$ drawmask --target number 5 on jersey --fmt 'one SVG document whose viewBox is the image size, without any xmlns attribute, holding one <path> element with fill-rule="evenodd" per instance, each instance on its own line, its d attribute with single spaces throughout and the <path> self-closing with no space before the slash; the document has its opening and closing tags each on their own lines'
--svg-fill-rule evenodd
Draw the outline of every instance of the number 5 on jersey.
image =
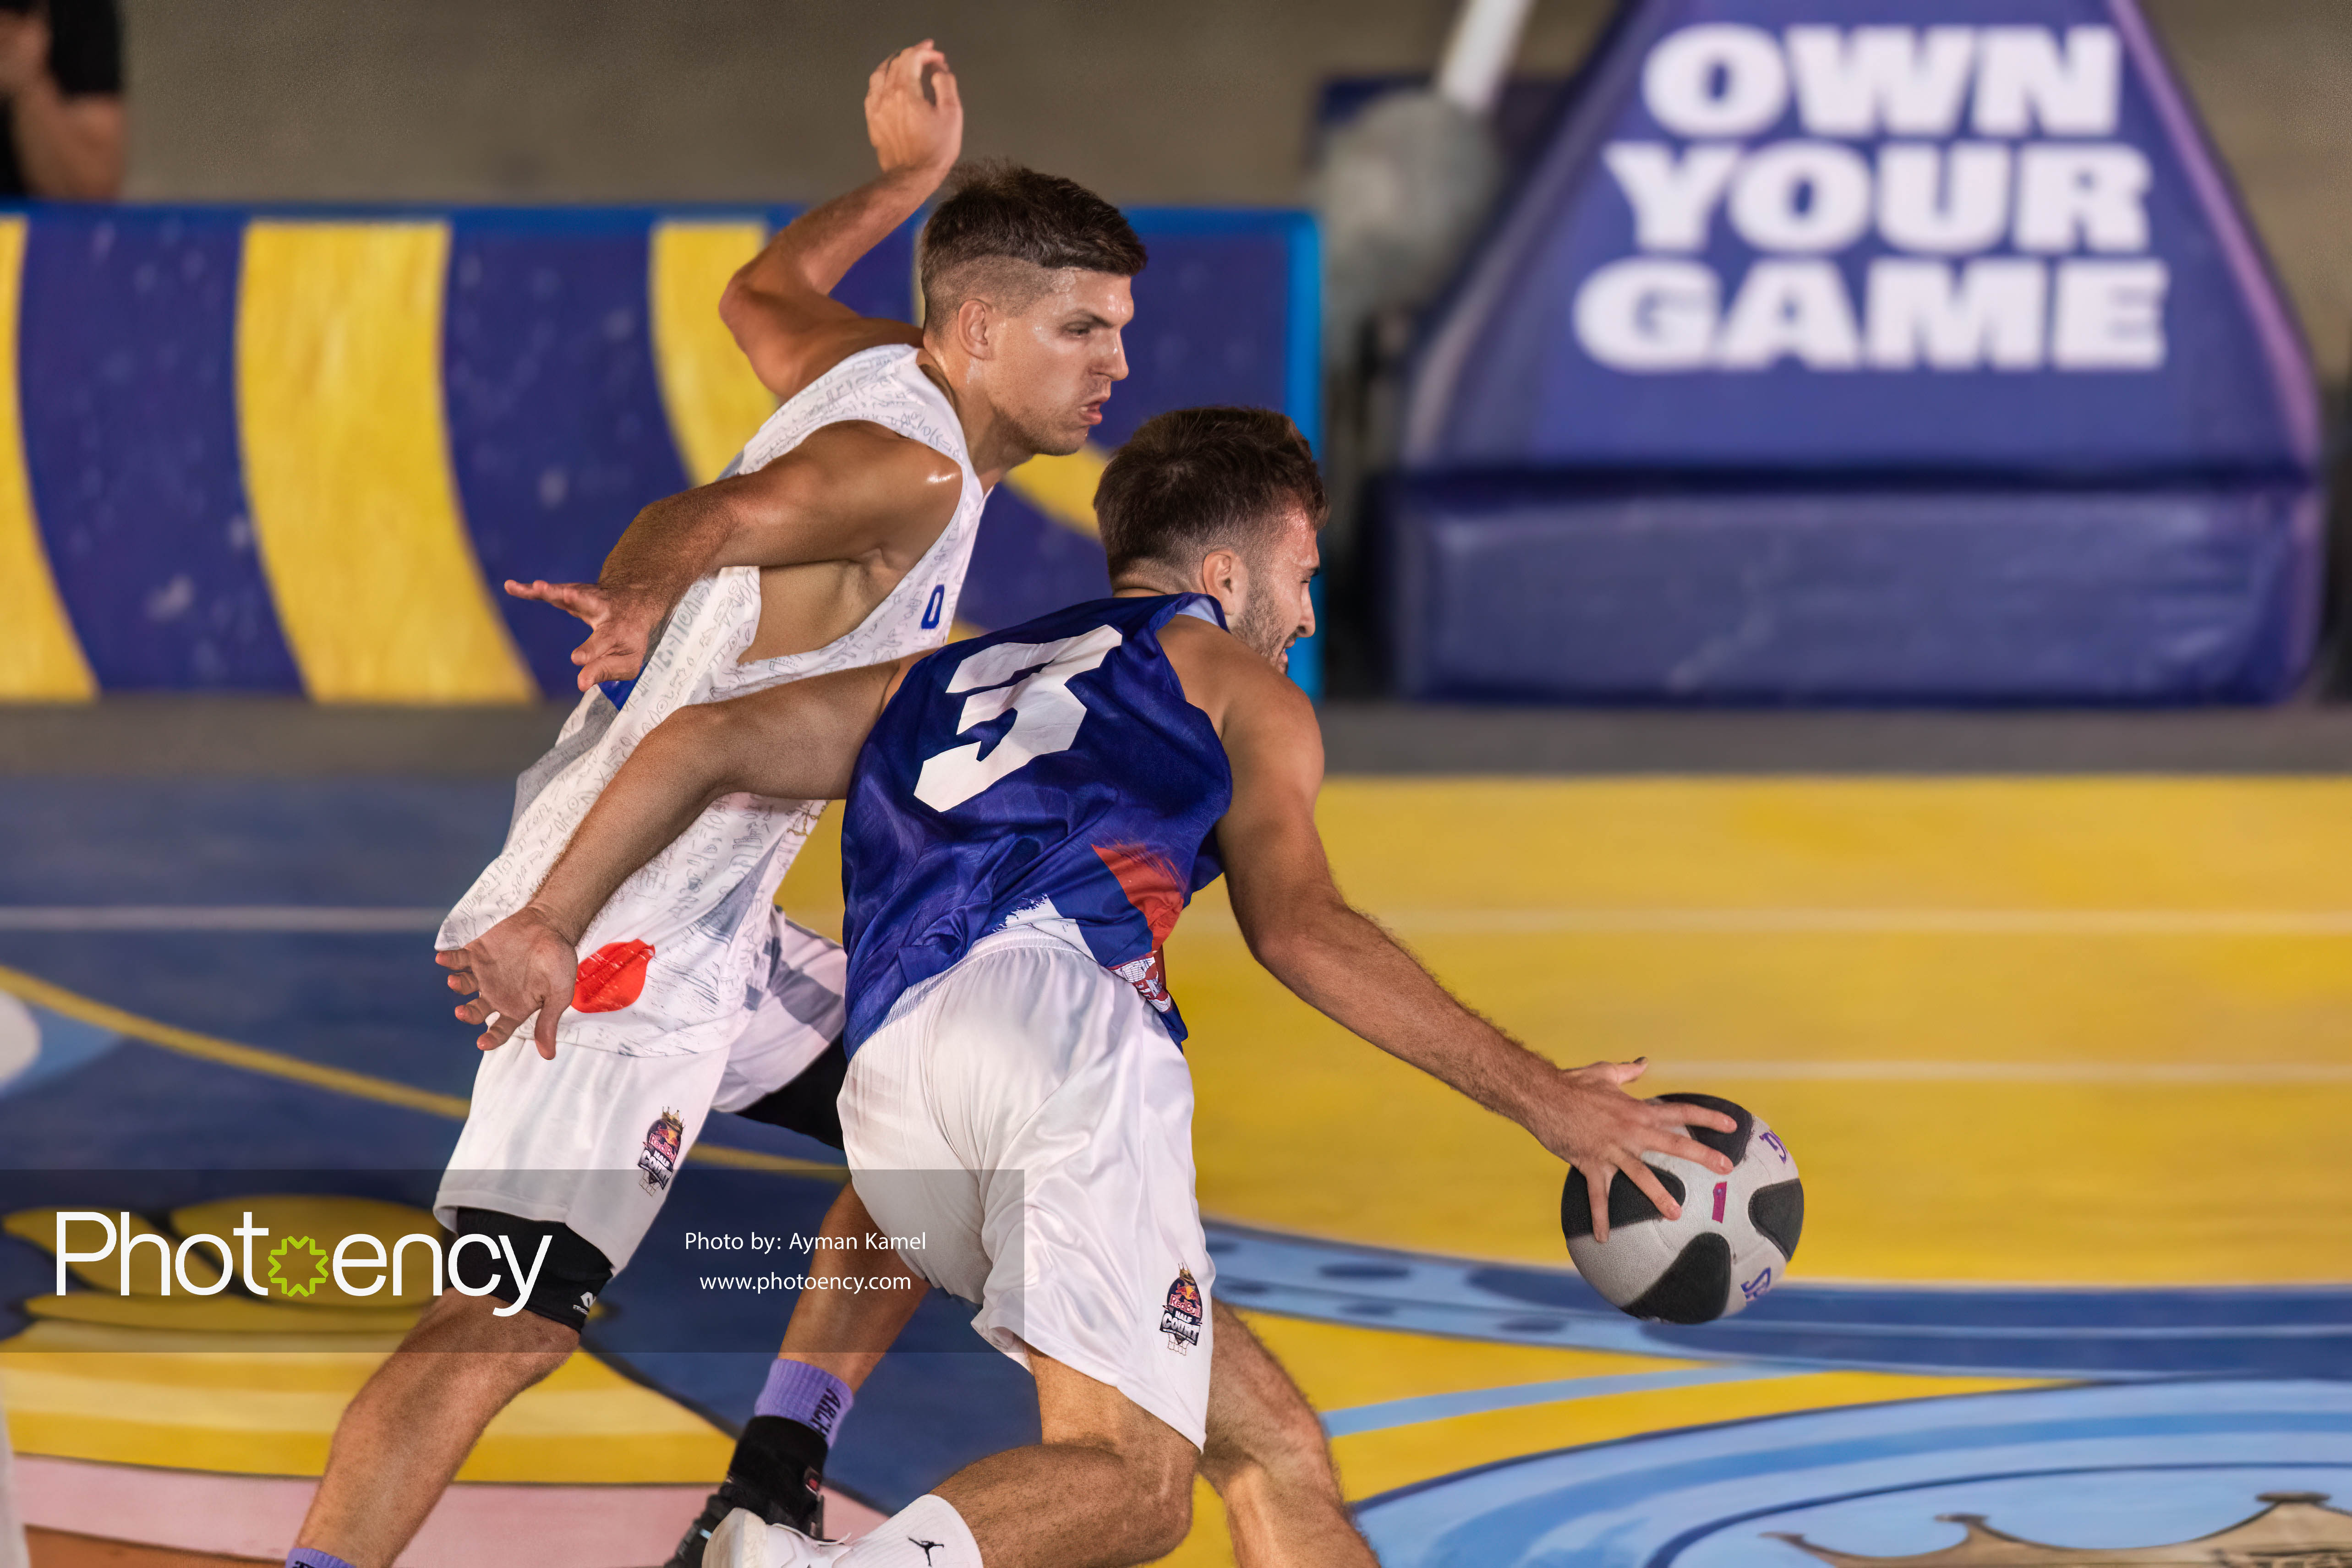
<svg viewBox="0 0 2352 1568">
<path fill-rule="evenodd" d="M 924 761 L 914 791 L 915 799 L 942 813 L 971 799 L 1034 759 L 1069 748 L 1087 714 L 1082 701 L 1067 689 L 1071 679 L 1097 668 L 1123 638 L 1118 629 L 1105 625 L 1080 635 L 1045 643 L 1000 643 L 964 658 L 944 690 L 950 694 L 978 691 L 963 706 L 956 731 L 961 735 L 1012 710 L 1015 717 L 1008 731 L 983 758 L 980 741 L 941 752 Z M 1003 685 L 1025 668 L 1035 672 L 1013 685 Z"/>
</svg>

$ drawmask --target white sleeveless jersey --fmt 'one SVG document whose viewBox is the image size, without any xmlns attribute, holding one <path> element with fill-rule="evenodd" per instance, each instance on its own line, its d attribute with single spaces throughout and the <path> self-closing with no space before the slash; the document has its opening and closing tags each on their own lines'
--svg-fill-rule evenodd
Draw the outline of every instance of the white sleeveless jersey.
<svg viewBox="0 0 2352 1568">
<path fill-rule="evenodd" d="M 918 366 L 916 348 L 893 344 L 853 354 L 784 403 L 745 446 L 739 470 L 756 472 L 827 424 L 856 420 L 878 424 L 953 458 L 964 476 L 961 496 L 949 526 L 886 599 L 854 630 L 815 652 L 740 663 L 758 628 L 762 602 L 758 568 L 725 567 L 690 586 L 659 632 L 639 676 L 618 707 L 601 687 L 586 694 L 547 755 L 521 776 L 507 845 L 442 924 L 437 946 L 461 946 L 522 905 L 540 885 L 593 803 L 646 733 L 680 706 L 729 698 L 804 677 L 888 661 L 946 643 L 985 499 L 951 405 Z M 678 838 L 625 882 L 583 935 L 575 1005 L 560 1021 L 561 1043 L 633 1055 L 682 1055 L 728 1045 L 757 999 L 758 961 L 770 935 L 768 910 L 782 879 L 824 804 L 733 794 L 715 802 Z"/>
</svg>

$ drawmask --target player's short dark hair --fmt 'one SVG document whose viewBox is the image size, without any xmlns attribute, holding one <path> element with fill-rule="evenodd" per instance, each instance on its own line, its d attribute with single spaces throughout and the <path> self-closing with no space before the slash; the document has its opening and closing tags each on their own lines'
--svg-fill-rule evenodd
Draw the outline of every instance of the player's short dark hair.
<svg viewBox="0 0 2352 1568">
<path fill-rule="evenodd" d="M 1100 537 L 1114 575 L 1133 562 L 1154 561 L 1189 570 L 1208 551 L 1221 548 L 1248 549 L 1296 506 L 1321 527 L 1328 509 L 1325 486 L 1313 454 L 1291 419 L 1271 410 L 1240 407 L 1201 407 L 1164 413 L 1144 423 L 1110 459 L 1098 483 L 1094 504 Z"/>
<path fill-rule="evenodd" d="M 1148 263 L 1145 247 L 1118 209 L 1074 182 L 1000 161 L 961 165 L 951 179 L 951 193 L 934 210 L 922 233 L 919 273 L 927 321 L 942 320 L 973 294 L 1017 290 L 1006 308 L 1023 308 L 1043 284 L 1015 275 L 1024 267 L 1052 271 L 1073 268 L 1133 277 Z"/>
</svg>

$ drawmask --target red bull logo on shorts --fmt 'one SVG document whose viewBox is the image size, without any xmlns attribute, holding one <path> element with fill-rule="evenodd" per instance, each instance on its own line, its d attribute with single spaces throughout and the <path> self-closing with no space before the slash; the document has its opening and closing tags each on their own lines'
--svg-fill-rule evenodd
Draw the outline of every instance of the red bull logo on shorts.
<svg viewBox="0 0 2352 1568">
<path fill-rule="evenodd" d="M 1179 1354 L 1188 1354 L 1199 1342 L 1203 1322 L 1203 1303 L 1201 1291 L 1193 1275 L 1187 1269 L 1181 1270 L 1167 1291 L 1160 1331 L 1169 1338 L 1171 1348 Z"/>
<path fill-rule="evenodd" d="M 670 1184 L 682 1153 L 684 1124 L 679 1111 L 666 1108 L 647 1130 L 637 1163 L 642 1185 L 648 1193 L 658 1195 Z"/>
</svg>

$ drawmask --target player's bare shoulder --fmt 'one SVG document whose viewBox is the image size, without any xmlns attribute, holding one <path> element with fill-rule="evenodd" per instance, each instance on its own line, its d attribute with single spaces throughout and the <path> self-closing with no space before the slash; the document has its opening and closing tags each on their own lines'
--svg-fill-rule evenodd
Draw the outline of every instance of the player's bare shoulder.
<svg viewBox="0 0 2352 1568">
<path fill-rule="evenodd" d="M 773 463 L 740 481 L 758 487 L 757 507 L 776 522 L 772 529 L 747 528 L 740 533 L 740 563 L 760 567 L 761 610 L 759 629 L 741 656 L 745 664 L 813 651 L 857 628 L 954 525 L 967 477 L 952 456 L 869 421 L 844 421 L 822 426 Z"/>
<path fill-rule="evenodd" d="M 953 457 L 924 443 L 868 421 L 845 421 L 819 427 L 782 461 L 793 464 L 795 482 L 823 495 L 824 507 L 841 517 L 863 521 L 878 554 L 902 570 L 927 551 L 954 518 L 963 493 L 965 473 Z"/>
<path fill-rule="evenodd" d="M 780 298 L 771 294 L 752 298 L 742 290 L 740 274 L 722 298 L 721 313 L 760 380 L 780 402 L 788 402 L 850 358 L 872 349 L 895 346 L 921 347 L 921 329 L 895 319 L 857 316 L 824 295 Z"/>
<path fill-rule="evenodd" d="M 1221 737 L 1231 739 L 1234 727 L 1269 726 L 1276 730 L 1316 727 L 1312 703 L 1297 686 L 1231 632 L 1206 621 L 1188 615 L 1172 618 L 1159 632 L 1160 643 L 1189 701 L 1207 714 Z"/>
</svg>

